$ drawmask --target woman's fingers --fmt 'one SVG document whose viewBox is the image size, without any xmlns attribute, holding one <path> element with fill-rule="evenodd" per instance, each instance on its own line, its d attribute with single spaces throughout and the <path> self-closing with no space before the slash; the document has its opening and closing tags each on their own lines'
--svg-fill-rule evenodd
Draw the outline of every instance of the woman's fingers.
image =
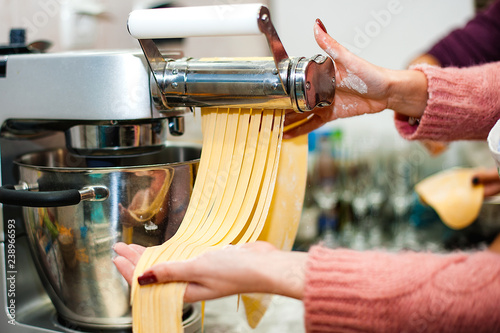
<svg viewBox="0 0 500 333">
<path fill-rule="evenodd" d="M 482 184 L 490 182 L 500 182 L 500 179 L 497 168 L 489 168 L 491 169 L 479 170 L 474 176 L 473 182 L 478 183 L 476 184 L 482 183 Z"/>
<path fill-rule="evenodd" d="M 285 126 L 291 125 L 297 122 L 306 120 L 305 122 L 289 130 L 284 133 L 284 138 L 288 139 L 306 134 L 320 127 L 329 121 L 334 120 L 333 111 L 334 105 L 324 108 L 319 108 L 315 109 L 313 114 L 307 112 L 305 113 L 286 113 Z M 314 27 L 314 32 L 317 43 L 323 50 L 335 60 L 335 59 L 339 58 L 339 60 L 345 58 L 349 51 L 339 44 L 339 43 L 326 33 L 326 29 L 320 20 L 318 18 Z M 337 65 L 337 71 L 336 76 L 339 77 L 338 66 L 343 66 L 340 61 Z"/>
<path fill-rule="evenodd" d="M 340 57 L 342 59 L 348 50 L 340 44 L 326 32 L 326 29 L 322 23 L 318 18 L 314 27 L 314 33 L 317 44 L 334 60 L 336 60 Z"/>
<path fill-rule="evenodd" d="M 140 285 L 145 285 L 153 283 L 178 282 L 188 282 L 195 281 L 197 277 L 196 270 L 198 266 L 190 264 L 192 260 L 185 260 L 187 261 L 169 262 L 163 262 L 155 265 L 150 268 L 143 273 L 143 275 L 139 276 L 138 281 Z"/>
<path fill-rule="evenodd" d="M 132 285 L 132 281 L 135 268 L 134 264 L 124 257 L 120 256 L 119 256 L 115 258 L 114 257 L 113 261 L 118 270 L 122 275 L 125 279 L 129 285 Z"/>
<path fill-rule="evenodd" d="M 473 184 L 477 185 L 478 184 L 482 184 L 484 188 L 484 197 L 495 195 L 500 193 L 500 179 L 497 168 L 492 168 L 484 170 L 478 170 L 476 174 L 474 175 L 473 180 Z"/>
<path fill-rule="evenodd" d="M 184 302 L 191 303 L 207 300 L 210 300 L 222 297 L 222 295 L 216 291 L 212 289 L 202 285 L 195 283 L 188 283 L 188 284 L 185 290 L 184 297 Z"/>
<path fill-rule="evenodd" d="M 193 273 L 196 268 L 186 264 L 190 261 L 184 262 L 166 262 L 158 264 L 147 270 L 138 280 L 141 285 L 159 282 L 192 281 L 189 279 L 197 276 Z M 127 244 L 120 242 L 115 244 L 113 248 L 119 256 L 113 260 L 118 270 L 122 274 L 129 284 L 131 284 L 135 268 L 141 256 L 144 252 L 146 248 L 136 244 Z"/>
<path fill-rule="evenodd" d="M 295 123 L 302 120 L 306 119 L 307 117 L 311 116 L 311 113 L 307 112 L 300 113 L 296 112 L 292 112 L 294 113 L 290 113 L 286 114 L 285 119 L 284 125 L 285 127 Z"/>
<path fill-rule="evenodd" d="M 498 182 L 484 184 L 484 195 L 485 197 L 490 196 L 496 195 L 496 194 L 500 193 L 500 181 Z"/>
<path fill-rule="evenodd" d="M 118 254 L 118 257 L 114 258 L 113 261 L 118 270 L 130 285 L 132 284 L 132 280 L 135 268 L 136 265 L 146 248 L 142 246 L 134 244 L 130 244 L 128 245 L 122 242 L 118 242 L 113 247 L 114 251 Z"/>
<path fill-rule="evenodd" d="M 280 251 L 270 243 L 262 242 L 229 246 L 206 252 L 194 258 L 185 261 L 163 262 L 155 265 L 145 271 L 138 279 L 139 285 L 148 285 L 154 283 L 180 282 L 187 283 L 184 300 L 190 302 L 213 299 L 235 294 L 256 292 L 263 293 L 276 293 L 294 298 L 301 299 L 303 292 L 303 272 L 308 254 Z M 115 261 L 121 272 L 131 278 L 127 270 L 132 271 L 129 263 L 120 258 Z"/>
<path fill-rule="evenodd" d="M 143 254 L 146 249 L 146 247 L 136 244 L 129 244 L 128 246 L 133 249 L 133 250 L 141 255 Z"/>
<path fill-rule="evenodd" d="M 113 247 L 114 251 L 119 255 L 127 259 L 132 263 L 136 265 L 145 249 L 145 248 L 142 247 L 138 245 L 132 244 L 128 245 L 124 243 L 120 242 L 117 242 Z"/>
<path fill-rule="evenodd" d="M 315 114 L 305 122 L 302 124 L 287 131 L 283 133 L 283 138 L 285 139 L 289 139 L 302 135 L 309 133 L 325 124 L 325 121 L 321 119 L 318 115 Z"/>
</svg>

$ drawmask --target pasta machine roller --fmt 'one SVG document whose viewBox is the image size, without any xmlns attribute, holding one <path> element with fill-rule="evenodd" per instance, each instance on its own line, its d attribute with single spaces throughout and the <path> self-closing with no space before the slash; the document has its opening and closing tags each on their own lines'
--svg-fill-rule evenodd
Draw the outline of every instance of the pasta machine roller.
<svg viewBox="0 0 500 333">
<path fill-rule="evenodd" d="M 317 107 L 329 106 L 333 101 L 335 90 L 335 64 L 329 57 L 318 55 L 309 58 L 301 57 L 289 57 L 272 23 L 268 8 L 261 4 L 245 4 L 239 5 L 207 6 L 141 10 L 134 11 L 129 15 L 128 28 L 131 35 L 138 39 L 154 77 L 152 91 L 156 105 L 168 113 L 180 107 L 247 107 L 292 109 L 298 112 L 310 111 Z M 177 38 L 222 35 L 249 35 L 262 33 L 266 36 L 273 58 L 261 58 L 195 59 L 184 57 L 164 57 L 153 40 L 159 38 Z"/>
</svg>

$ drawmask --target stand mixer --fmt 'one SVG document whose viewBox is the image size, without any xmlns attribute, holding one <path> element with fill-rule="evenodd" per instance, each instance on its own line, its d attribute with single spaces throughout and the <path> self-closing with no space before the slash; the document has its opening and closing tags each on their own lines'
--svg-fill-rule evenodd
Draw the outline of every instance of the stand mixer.
<svg viewBox="0 0 500 333">
<path fill-rule="evenodd" d="M 335 89 L 335 69 L 331 58 L 319 55 L 309 58 L 288 56 L 272 24 L 268 9 L 260 4 L 144 10 L 131 12 L 128 24 L 129 33 L 138 39 L 143 52 L 87 52 L 11 55 L 0 57 L 0 78 L 2 187 L 0 191 L 0 200 L 3 204 L 0 228 L 0 270 L 3 277 L 0 281 L 0 299 L 4 308 L 0 317 L 0 331 L 8 332 L 129 332 L 131 320 L 128 302 L 128 287 L 113 265 L 113 244 L 120 241 L 147 246 L 161 244 L 175 232 L 186 209 L 194 180 L 200 148 L 183 129 L 190 110 L 196 107 L 234 107 L 285 108 L 303 112 L 332 103 Z M 262 34 L 267 38 L 273 58 L 260 59 L 194 59 L 182 57 L 179 53 L 161 53 L 152 39 L 215 35 Z M 184 332 L 201 332 L 201 316 L 197 305 L 185 305 Z M 10 174 L 12 167 L 18 175 L 15 180 Z M 181 136 L 182 140 L 170 140 L 171 135 Z"/>
</svg>

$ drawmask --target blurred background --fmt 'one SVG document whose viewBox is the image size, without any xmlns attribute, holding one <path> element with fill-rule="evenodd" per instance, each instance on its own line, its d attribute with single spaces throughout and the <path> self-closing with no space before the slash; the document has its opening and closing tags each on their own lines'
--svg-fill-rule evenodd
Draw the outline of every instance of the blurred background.
<svg viewBox="0 0 500 333">
<path fill-rule="evenodd" d="M 348 247 L 356 249 L 382 248 L 443 251 L 458 248 L 474 248 L 485 246 L 499 230 L 487 222 L 475 223 L 462 231 L 454 231 L 445 227 L 433 210 L 420 203 L 414 192 L 414 184 L 437 171 L 458 167 L 494 167 L 485 143 L 479 142 L 456 142 L 448 145 L 442 154 L 433 157 L 419 142 L 409 142 L 400 138 L 394 127 L 392 111 L 387 110 L 382 113 L 335 121 L 309 135 L 309 177 L 303 213 L 295 248 L 304 251 L 312 244 L 320 241 L 331 247 Z M 270 6 L 272 18 L 284 45 L 290 55 L 309 56 L 323 51 L 314 43 L 313 25 L 316 18 L 320 18 L 331 35 L 353 52 L 375 64 L 394 69 L 405 69 L 412 60 L 453 29 L 462 26 L 489 1 L 459 0 L 268 0 L 263 2 Z M 44 40 L 53 44 L 47 52 L 61 52 L 94 49 L 140 49 L 137 41 L 128 35 L 126 28 L 127 14 L 134 9 L 176 6 L 215 5 L 255 2 L 239 0 L 192 0 L 164 1 L 142 0 L 0 0 L 0 44 L 8 44 L 10 28 L 25 28 L 27 43 Z M 165 42 L 164 47 L 183 51 L 185 55 L 193 57 L 232 56 L 269 56 L 269 49 L 263 36 L 238 37 L 190 38 Z M 196 129 L 198 125 L 194 119 L 191 125 Z"/>
</svg>

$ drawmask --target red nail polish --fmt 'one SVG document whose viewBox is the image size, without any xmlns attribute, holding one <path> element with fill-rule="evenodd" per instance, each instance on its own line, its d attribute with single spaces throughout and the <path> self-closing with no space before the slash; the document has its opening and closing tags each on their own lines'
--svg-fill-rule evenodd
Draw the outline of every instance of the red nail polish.
<svg viewBox="0 0 500 333">
<path fill-rule="evenodd" d="M 327 33 L 326 27 L 324 25 L 322 21 L 318 18 L 317 20 L 316 18 L 316 25 L 317 23 L 319 27 L 326 33 Z"/>
<path fill-rule="evenodd" d="M 156 277 L 153 272 L 148 272 L 138 277 L 138 282 L 140 286 L 151 284 L 158 282 L 157 278 Z"/>
</svg>

